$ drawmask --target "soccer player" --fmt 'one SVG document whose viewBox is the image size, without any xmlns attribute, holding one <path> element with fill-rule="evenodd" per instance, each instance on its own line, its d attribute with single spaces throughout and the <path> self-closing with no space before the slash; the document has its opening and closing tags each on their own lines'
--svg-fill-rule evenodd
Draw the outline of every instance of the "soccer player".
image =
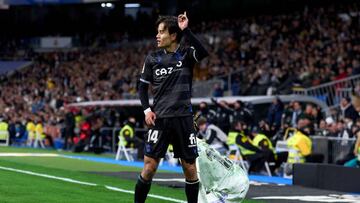
<svg viewBox="0 0 360 203">
<path fill-rule="evenodd" d="M 196 138 L 194 134 L 193 117 L 193 113 L 190 99 L 191 99 L 192 82 L 193 68 L 196 63 L 206 57 L 209 54 L 188 27 L 188 20 L 186 12 L 177 17 L 173 16 L 160 16 L 157 22 L 157 33 L 156 37 L 159 50 L 153 53 L 149 54 L 145 60 L 140 79 L 139 90 L 139 95 L 145 114 L 145 122 L 149 126 L 149 130 L 145 137 L 144 167 L 138 179 L 135 189 L 135 203 L 140 203 L 145 202 L 148 193 L 150 189 L 152 179 L 155 174 L 160 160 L 165 154 L 170 143 L 173 145 L 174 157 L 181 159 L 182 166 L 186 181 L 185 192 L 189 203 L 197 203 L 199 186 L 199 181 L 195 162 L 198 155 L 197 148 Z M 150 83 L 153 88 L 154 100 L 152 108 L 149 104 L 148 91 Z M 189 40 L 190 47 L 185 47 L 180 41 L 183 35 Z"/>
</svg>

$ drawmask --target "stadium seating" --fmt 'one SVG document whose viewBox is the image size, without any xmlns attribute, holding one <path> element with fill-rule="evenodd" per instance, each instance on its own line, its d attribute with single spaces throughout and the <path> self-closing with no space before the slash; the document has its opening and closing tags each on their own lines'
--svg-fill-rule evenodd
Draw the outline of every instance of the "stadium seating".
<svg viewBox="0 0 360 203">
<path fill-rule="evenodd" d="M 130 148 L 126 148 L 124 144 L 123 143 L 121 138 L 119 138 L 118 147 L 115 160 L 120 160 L 122 157 L 123 156 L 125 157 L 127 161 L 133 162 L 134 160 L 134 159 L 133 155 L 137 153 L 136 150 L 137 149 Z"/>
<path fill-rule="evenodd" d="M 32 62 L 30 61 L 1 61 L 0 59 L 0 75 L 8 73 L 13 72 L 20 69 L 28 66 L 32 64 Z"/>
</svg>

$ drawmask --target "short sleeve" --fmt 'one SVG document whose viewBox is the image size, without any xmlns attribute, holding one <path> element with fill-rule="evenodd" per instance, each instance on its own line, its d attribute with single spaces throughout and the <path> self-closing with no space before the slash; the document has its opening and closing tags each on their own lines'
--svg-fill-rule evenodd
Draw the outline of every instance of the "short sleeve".
<svg viewBox="0 0 360 203">
<path fill-rule="evenodd" d="M 153 80 L 152 69 L 152 67 L 151 56 L 149 56 L 151 55 L 147 56 L 143 65 L 140 78 L 140 81 L 148 84 L 151 84 Z"/>
</svg>

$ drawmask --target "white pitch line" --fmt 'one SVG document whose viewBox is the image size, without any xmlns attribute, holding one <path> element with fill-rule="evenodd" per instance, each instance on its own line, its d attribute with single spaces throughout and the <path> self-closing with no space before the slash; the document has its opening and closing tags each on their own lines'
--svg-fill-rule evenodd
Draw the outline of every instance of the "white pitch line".
<svg viewBox="0 0 360 203">
<path fill-rule="evenodd" d="M 12 168 L 4 167 L 0 166 L 0 169 L 21 173 L 31 175 L 43 177 L 53 179 L 59 180 L 63 181 L 68 182 L 79 184 L 92 186 L 96 186 L 97 184 L 86 182 L 79 181 L 68 178 L 59 177 L 50 175 L 42 174 L 29 171 L 21 170 Z"/>
<path fill-rule="evenodd" d="M 350 199 L 340 199 L 340 198 L 323 195 L 314 196 L 306 195 L 304 196 L 276 196 L 258 197 L 254 197 L 251 199 L 264 200 L 272 200 L 270 199 L 277 200 L 297 200 L 311 202 L 335 202 L 344 202 L 348 203 L 355 202 L 353 203 L 358 202 L 358 200 Z"/>
<path fill-rule="evenodd" d="M 148 197 L 151 197 L 164 200 L 174 202 L 182 203 L 186 203 L 186 201 L 181 200 L 167 197 L 151 194 L 149 194 Z M 105 185 L 106 188 L 114 191 L 124 192 L 125 193 L 134 194 L 134 191 L 126 190 L 120 188 L 108 186 Z"/>
<path fill-rule="evenodd" d="M 0 153 L 0 157 L 59 157 L 62 155 L 51 153 Z"/>
<path fill-rule="evenodd" d="M 46 178 L 59 180 L 63 181 L 68 182 L 85 185 L 92 186 L 97 186 L 97 184 L 93 183 L 85 182 L 72 179 L 49 175 L 38 173 L 33 172 L 29 171 L 21 170 L 13 168 L 4 167 L 0 166 L 0 169 L 8 171 L 16 172 L 25 174 L 37 176 Z M 148 194 L 148 197 L 150 197 L 154 198 L 168 201 L 181 203 L 185 203 L 185 201 L 173 198 L 161 196 L 160 195 Z M 134 194 L 134 191 L 127 190 L 115 187 L 107 186 L 105 184 L 105 188 L 111 190 L 125 193 Z"/>
<path fill-rule="evenodd" d="M 170 182 L 172 181 L 177 182 L 181 182 L 185 183 L 185 179 L 183 178 L 166 178 L 168 179 L 162 178 L 164 179 L 158 178 L 154 178 L 153 181 L 158 182 Z"/>
</svg>

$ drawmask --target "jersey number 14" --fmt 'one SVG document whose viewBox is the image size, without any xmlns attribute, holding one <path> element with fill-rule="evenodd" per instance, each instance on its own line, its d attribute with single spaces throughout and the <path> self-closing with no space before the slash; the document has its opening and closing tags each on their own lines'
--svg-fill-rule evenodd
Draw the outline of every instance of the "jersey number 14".
<svg viewBox="0 0 360 203">
<path fill-rule="evenodd" d="M 147 142 L 151 142 L 156 143 L 158 140 L 159 132 L 158 130 L 154 130 L 150 129 L 148 133 L 148 138 Z"/>
</svg>

